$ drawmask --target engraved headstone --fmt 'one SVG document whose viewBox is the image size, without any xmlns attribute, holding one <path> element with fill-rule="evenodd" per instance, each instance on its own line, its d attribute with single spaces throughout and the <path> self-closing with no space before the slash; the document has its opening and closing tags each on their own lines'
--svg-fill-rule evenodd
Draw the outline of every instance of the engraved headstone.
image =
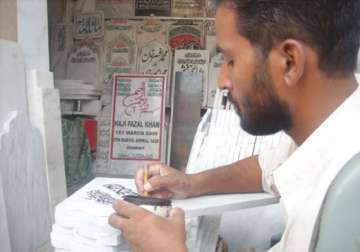
<svg viewBox="0 0 360 252">
<path fill-rule="evenodd" d="M 101 71 L 102 67 L 101 54 L 101 47 L 97 45 L 94 41 L 80 41 L 74 45 L 70 52 L 69 52 L 66 69 L 66 79 L 75 80 L 82 80 L 96 86 L 100 85 Z"/>
<path fill-rule="evenodd" d="M 165 76 L 156 75 L 114 75 L 113 108 L 111 131 L 110 156 L 111 160 L 157 161 L 164 161 L 163 151 L 164 105 L 164 92 Z"/>
</svg>

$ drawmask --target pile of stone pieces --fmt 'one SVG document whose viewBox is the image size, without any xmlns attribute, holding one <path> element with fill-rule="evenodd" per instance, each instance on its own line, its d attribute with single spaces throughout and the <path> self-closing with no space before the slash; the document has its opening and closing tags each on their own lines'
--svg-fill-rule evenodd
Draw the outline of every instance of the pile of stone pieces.
<svg viewBox="0 0 360 252">
<path fill-rule="evenodd" d="M 65 251 L 110 252 L 129 251 L 128 247 L 125 241 L 122 237 L 120 231 L 113 228 L 108 224 L 108 216 L 113 213 L 112 202 L 116 199 L 120 199 L 125 195 L 137 195 L 132 188 L 135 186 L 130 184 L 130 180 L 125 180 L 110 178 L 96 178 L 73 194 L 65 200 L 55 207 L 55 223 L 53 226 L 51 234 L 51 242 L 56 251 Z"/>
</svg>

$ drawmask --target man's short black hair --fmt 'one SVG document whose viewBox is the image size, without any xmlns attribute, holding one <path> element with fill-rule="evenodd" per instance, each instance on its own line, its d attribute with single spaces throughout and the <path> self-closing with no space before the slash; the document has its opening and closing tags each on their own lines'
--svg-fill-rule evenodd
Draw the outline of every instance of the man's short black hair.
<svg viewBox="0 0 360 252">
<path fill-rule="evenodd" d="M 331 76 L 348 74 L 355 71 L 357 62 L 357 55 L 359 47 L 360 23 L 360 0 L 218 0 L 218 5 L 224 4 L 236 10 L 238 18 L 239 30 L 240 34 L 245 37 L 254 45 L 260 48 L 265 56 L 277 43 L 290 38 L 302 41 L 312 48 L 318 53 L 319 61 L 319 68 L 324 72 Z"/>
</svg>

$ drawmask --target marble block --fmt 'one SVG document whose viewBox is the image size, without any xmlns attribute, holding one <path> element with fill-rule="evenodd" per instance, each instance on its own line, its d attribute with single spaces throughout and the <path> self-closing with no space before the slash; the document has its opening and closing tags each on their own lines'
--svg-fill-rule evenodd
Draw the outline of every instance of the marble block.
<svg viewBox="0 0 360 252">
<path fill-rule="evenodd" d="M 19 47 L 16 43 L 2 40 L 0 40 L 0 96 L 2 103 L 0 110 L 0 170 L 5 210 L 10 244 L 12 252 L 36 251 L 44 246 L 50 240 L 51 221 L 49 196 L 45 157 L 43 145 L 43 140 L 40 131 L 31 124 L 28 113 L 28 108 L 26 92 L 25 75 L 25 65 Z"/>
<path fill-rule="evenodd" d="M 52 73 L 33 70 L 28 72 L 27 77 L 27 90 L 29 115 L 32 123 L 42 133 L 47 169 L 47 176 L 49 187 L 50 202 L 53 210 L 56 205 L 66 198 L 66 184 L 64 162 L 62 136 L 59 90 L 54 89 L 54 82 Z"/>
<path fill-rule="evenodd" d="M 9 225 L 9 236 L 13 252 L 29 251 L 33 251 L 40 247 L 49 240 L 49 236 L 51 224 L 49 197 L 47 186 L 46 167 L 42 138 L 40 132 L 32 127 L 25 115 L 16 113 L 8 124 L 8 131 L 1 129 L 0 149 L 1 171 L 7 217 Z M 20 242 L 18 237 L 22 237 Z"/>
</svg>

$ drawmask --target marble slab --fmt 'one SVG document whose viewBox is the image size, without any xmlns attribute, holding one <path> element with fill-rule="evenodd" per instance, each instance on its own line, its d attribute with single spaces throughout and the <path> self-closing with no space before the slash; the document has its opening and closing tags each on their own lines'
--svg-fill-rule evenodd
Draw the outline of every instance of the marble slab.
<svg viewBox="0 0 360 252">
<path fill-rule="evenodd" d="M 49 190 L 50 202 L 52 210 L 52 216 L 54 207 L 60 202 L 65 199 L 67 195 L 66 190 L 66 182 L 64 166 L 64 156 L 58 154 L 63 152 L 63 147 L 61 125 L 60 96 L 58 90 L 54 88 L 54 82 L 52 73 L 32 70 L 27 73 L 27 86 L 28 108 L 30 121 L 41 133 L 43 140 L 47 171 L 47 175 L 49 186 Z"/>
<path fill-rule="evenodd" d="M 106 64 L 113 67 L 130 68 L 130 72 L 135 72 L 136 66 L 137 51 L 136 36 L 136 26 L 131 22 L 127 20 L 119 19 L 113 19 L 106 22 L 105 47 L 105 60 Z"/>
<path fill-rule="evenodd" d="M 187 218 L 190 218 L 207 215 L 216 215 L 224 212 L 247 208 L 276 203 L 279 199 L 267 193 L 254 193 L 252 194 L 232 194 L 214 195 L 197 197 L 188 199 L 174 200 L 172 202 L 174 207 L 179 207 L 184 210 Z M 135 181 L 132 179 L 105 178 L 97 177 L 87 185 L 89 188 L 96 184 L 99 185 L 106 183 L 118 184 L 134 191 L 136 191 Z M 100 216 L 105 216 L 113 211 L 110 204 L 108 207 L 105 207 Z M 96 211 L 93 209 L 87 208 L 87 211 Z M 86 191 L 86 187 L 83 187 L 82 193 Z M 117 197 L 110 193 L 114 198 Z M 80 207 L 80 202 L 77 207 Z"/>
<path fill-rule="evenodd" d="M 101 44 L 97 43 L 96 41 L 90 40 L 81 40 L 75 43 L 69 52 L 68 55 L 66 67 L 66 79 L 71 80 L 80 80 L 85 81 L 91 84 L 96 87 L 102 86 L 102 74 L 103 62 L 102 58 L 103 52 Z"/>
<path fill-rule="evenodd" d="M 110 148 L 110 159 L 120 167 L 122 166 L 122 161 L 133 161 L 133 166 L 137 167 L 134 172 L 140 167 L 148 162 L 155 161 L 164 161 L 164 126 L 165 98 L 164 93 L 166 76 L 160 75 L 121 74 L 114 76 L 114 84 Z"/>
<path fill-rule="evenodd" d="M 0 97 L 3 104 L 0 109 L 0 146 L 1 174 L 3 194 L 6 209 L 10 244 L 12 251 L 16 252 L 31 251 L 36 251 L 49 241 L 49 234 L 51 227 L 51 220 L 48 185 L 43 140 L 39 130 L 33 127 L 29 118 L 27 107 L 25 65 L 19 48 L 17 44 L 9 41 L 0 40 L 0 84 Z"/>
<path fill-rule="evenodd" d="M 184 72 L 201 73 L 202 77 L 202 83 L 195 83 L 201 86 L 202 91 L 201 94 L 201 100 L 202 98 L 201 106 L 206 108 L 207 102 L 207 91 L 208 83 L 209 51 L 205 50 L 183 50 L 177 49 L 179 50 L 175 50 L 175 53 L 173 67 L 173 75 L 172 85 L 175 86 L 175 76 L 177 72 Z"/>
<path fill-rule="evenodd" d="M 0 172 L 0 218 L 2 221 L 0 227 L 0 250 L 4 252 L 11 252 L 11 249 L 9 237 L 8 224 L 6 210 L 6 208 L 3 194 L 3 190 L 1 174 Z"/>
<path fill-rule="evenodd" d="M 172 117 L 171 142 L 170 146 L 171 150 L 170 157 L 170 165 L 179 169 L 184 170 L 187 163 L 195 134 L 199 123 L 201 119 L 200 115 L 202 102 L 202 73 L 182 72 L 177 72 L 175 78 L 175 83 L 173 93 L 173 104 Z"/>
</svg>

